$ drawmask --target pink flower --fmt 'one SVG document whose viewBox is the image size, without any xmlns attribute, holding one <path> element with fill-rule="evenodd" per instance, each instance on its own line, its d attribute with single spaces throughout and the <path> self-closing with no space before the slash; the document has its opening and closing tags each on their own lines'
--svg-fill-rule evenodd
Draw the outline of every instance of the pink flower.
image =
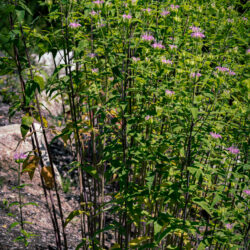
<svg viewBox="0 0 250 250">
<path fill-rule="evenodd" d="M 192 30 L 192 32 L 201 32 L 201 29 L 198 27 L 194 26 L 191 26 L 188 28 Z"/>
<path fill-rule="evenodd" d="M 97 57 L 96 56 L 96 54 L 95 53 L 91 53 L 87 55 L 91 58 Z"/>
<path fill-rule="evenodd" d="M 246 54 L 250 54 L 250 49 L 247 49 Z"/>
<path fill-rule="evenodd" d="M 170 14 L 170 11 L 164 10 L 159 14 L 162 16 L 166 16 Z"/>
<path fill-rule="evenodd" d="M 226 72 L 230 75 L 236 75 L 236 73 L 235 72 L 230 70 L 230 69 L 226 67 L 221 67 L 219 66 L 215 68 L 217 69 L 217 70 L 221 72 Z"/>
<path fill-rule="evenodd" d="M 20 160 L 27 159 L 25 158 L 28 156 L 23 153 L 15 153 L 14 158 L 15 161 Z"/>
<path fill-rule="evenodd" d="M 229 70 L 229 69 L 225 67 L 221 67 L 219 66 L 215 68 L 217 69 L 217 70 L 221 72 L 228 72 Z"/>
<path fill-rule="evenodd" d="M 173 50 L 171 49 L 176 49 L 177 47 L 177 45 L 169 45 L 170 49 Z"/>
<path fill-rule="evenodd" d="M 95 4 L 103 4 L 105 2 L 102 0 L 97 0 L 92 2 Z"/>
<path fill-rule="evenodd" d="M 199 73 L 195 73 L 193 71 L 190 75 L 190 77 L 194 78 L 197 77 L 197 78 L 201 76 L 201 73 L 197 72 Z"/>
<path fill-rule="evenodd" d="M 167 95 L 171 96 L 175 94 L 175 92 L 167 89 L 165 92 Z"/>
<path fill-rule="evenodd" d="M 228 230 L 229 228 L 229 230 L 233 228 L 233 225 L 228 223 L 225 225 Z"/>
<path fill-rule="evenodd" d="M 151 35 L 148 33 L 146 33 L 142 35 L 142 40 L 148 41 L 152 41 L 156 39 Z"/>
<path fill-rule="evenodd" d="M 69 27 L 74 28 L 80 27 L 82 25 L 78 23 L 71 23 L 70 22 Z"/>
<path fill-rule="evenodd" d="M 151 12 L 151 9 L 149 8 L 145 9 L 142 10 L 145 12 Z"/>
<path fill-rule="evenodd" d="M 247 189 L 242 192 L 246 193 L 248 195 L 250 195 L 250 190 Z"/>
<path fill-rule="evenodd" d="M 106 26 L 105 25 L 105 23 L 99 22 L 97 24 L 98 29 L 99 28 Z"/>
<path fill-rule="evenodd" d="M 237 74 L 233 71 L 229 71 L 228 74 L 231 75 L 235 75 Z"/>
<path fill-rule="evenodd" d="M 132 57 L 132 59 L 135 63 L 136 62 L 140 61 L 140 58 L 138 57 Z"/>
<path fill-rule="evenodd" d="M 228 148 L 225 148 L 233 154 L 239 154 L 240 152 L 241 151 L 237 148 L 233 146 L 232 146 Z"/>
<path fill-rule="evenodd" d="M 99 71 L 99 69 L 97 68 L 93 68 L 91 71 L 94 73 L 98 73 Z"/>
<path fill-rule="evenodd" d="M 173 9 L 177 9 L 181 6 L 178 5 L 175 5 L 171 4 L 170 7 Z"/>
<path fill-rule="evenodd" d="M 205 36 L 203 33 L 199 32 L 195 32 L 191 34 L 191 37 L 198 38 L 204 38 Z"/>
<path fill-rule="evenodd" d="M 162 45 L 162 42 L 157 42 L 159 43 L 155 42 L 156 43 L 152 44 L 152 47 L 155 48 L 164 49 L 165 47 L 166 46 Z"/>
<path fill-rule="evenodd" d="M 229 23 L 233 23 L 233 19 L 228 18 L 227 21 Z"/>
<path fill-rule="evenodd" d="M 221 138 L 223 137 L 219 134 L 212 132 L 210 132 L 210 134 L 213 138 L 218 139 L 216 138 Z"/>
<path fill-rule="evenodd" d="M 152 116 L 148 115 L 145 117 L 145 120 L 148 120 L 152 118 Z"/>
<path fill-rule="evenodd" d="M 123 19 L 131 19 L 133 17 L 129 14 L 126 14 L 128 15 L 124 14 L 122 15 Z"/>
<path fill-rule="evenodd" d="M 97 12 L 93 10 L 93 11 L 90 12 L 91 15 L 94 16 L 99 14 L 100 12 L 101 11 L 97 11 Z"/>
<path fill-rule="evenodd" d="M 164 57 L 161 61 L 162 63 L 167 64 L 172 64 L 174 63 L 170 60 L 166 60 Z"/>
<path fill-rule="evenodd" d="M 242 17 L 243 22 L 244 21 L 248 21 L 249 20 L 245 17 Z"/>
</svg>

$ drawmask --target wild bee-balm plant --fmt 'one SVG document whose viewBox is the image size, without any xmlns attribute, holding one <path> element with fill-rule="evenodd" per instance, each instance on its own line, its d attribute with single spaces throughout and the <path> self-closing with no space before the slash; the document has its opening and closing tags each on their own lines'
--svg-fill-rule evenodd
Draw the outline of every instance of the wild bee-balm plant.
<svg viewBox="0 0 250 250">
<path fill-rule="evenodd" d="M 6 209 L 10 210 L 11 207 L 15 206 L 19 209 L 17 214 L 13 214 L 12 212 L 8 212 L 8 216 L 9 216 L 17 220 L 10 225 L 9 226 L 8 231 L 10 231 L 18 226 L 19 230 L 19 235 L 12 241 L 17 242 L 22 242 L 26 248 L 29 244 L 32 237 L 39 236 L 35 234 L 26 230 L 25 227 L 26 224 L 32 224 L 32 222 L 26 221 L 24 217 L 23 212 L 24 207 L 29 205 L 38 206 L 36 203 L 32 202 L 24 203 L 22 199 L 22 191 L 24 187 L 29 185 L 30 184 L 21 183 L 22 165 L 25 160 L 27 157 L 27 155 L 23 153 L 15 153 L 14 158 L 15 162 L 18 164 L 18 168 L 11 168 L 11 169 L 16 171 L 17 173 L 17 185 L 12 187 L 12 190 L 17 190 L 18 194 L 18 200 L 10 203 L 6 200 L 3 203 Z"/>
<path fill-rule="evenodd" d="M 58 248 L 67 248 L 66 229 L 75 216 L 80 216 L 79 228 L 83 239 L 76 249 L 102 249 L 108 246 L 107 234 L 113 238 L 111 249 L 201 249 L 209 248 L 228 249 L 249 248 L 249 180 L 248 147 L 249 141 L 248 104 L 249 74 L 246 67 L 249 55 L 247 4 L 227 0 L 189 1 L 114 0 L 100 1 L 58 1 L 41 3 L 48 11 L 45 28 L 38 31 L 33 27 L 34 23 L 24 19 L 27 14 L 32 20 L 32 14 L 23 1 L 15 1 L 16 5 L 7 6 L 10 17 L 9 33 L 3 28 L 1 38 L 9 40 L 1 45 L 17 68 L 22 89 L 22 106 L 28 113 L 23 124 L 27 131 L 32 128 L 33 118 L 41 123 L 51 166 L 53 172 L 53 157 L 46 135 L 48 129 L 40 108 L 39 93 L 43 89 L 50 97 L 54 94 L 61 97 L 64 120 L 59 131 L 55 132 L 55 139 L 60 138 L 70 147 L 76 158 L 72 164 L 78 175 L 79 205 L 64 219 L 59 194 L 56 190 L 62 233 L 58 224 L 56 214 L 51 216 Z M 54 72 L 44 83 L 29 57 L 34 48 L 39 55 L 47 52 L 53 54 Z M 63 63 L 56 63 L 56 51 L 60 51 Z M 11 53 L 6 47 L 11 45 Z"/>
</svg>

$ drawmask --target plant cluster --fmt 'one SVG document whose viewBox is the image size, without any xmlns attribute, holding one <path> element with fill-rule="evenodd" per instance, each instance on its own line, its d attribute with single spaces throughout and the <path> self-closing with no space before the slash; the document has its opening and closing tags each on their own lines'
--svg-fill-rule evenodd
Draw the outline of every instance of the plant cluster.
<svg viewBox="0 0 250 250">
<path fill-rule="evenodd" d="M 48 15 L 43 17 L 46 21 L 46 27 L 39 31 L 35 25 L 40 16 L 27 22 L 27 16 L 33 16 L 24 0 L 14 1 L 8 0 L 3 3 L 1 10 L 10 22 L 0 32 L 1 48 L 7 56 L 0 58 L 1 72 L 17 72 L 21 86 L 20 98 L 10 112 L 20 109 L 25 111 L 21 127 L 23 137 L 32 136 L 34 144 L 33 156 L 40 161 L 45 196 L 54 189 L 57 195 L 57 206 L 48 197 L 50 215 L 54 227 L 57 249 L 67 249 L 67 237 L 65 228 L 76 215 L 81 217 L 82 240 L 76 249 L 104 249 L 106 241 L 104 231 L 112 232 L 116 243 L 111 249 L 211 249 L 247 249 L 249 245 L 249 179 L 248 146 L 249 142 L 248 101 L 249 76 L 247 61 L 249 57 L 248 25 L 247 11 L 249 3 L 227 0 L 192 0 L 188 1 L 118 0 L 95 1 L 67 0 L 41 1 L 40 5 L 48 9 Z M 46 136 L 48 128 L 56 133 L 55 139 L 61 137 L 77 156 L 71 167 L 78 170 L 80 204 L 66 219 L 61 208 L 60 197 L 56 183 L 49 143 Z M 50 97 L 60 96 L 63 111 L 60 131 L 55 131 L 42 115 L 38 95 L 44 90 Z M 52 53 L 54 72 L 50 77 L 32 63 L 31 53 Z M 35 120 L 41 123 L 51 166 L 44 166 L 36 140 L 36 132 L 33 124 Z M 112 187 L 111 199 L 107 202 L 105 190 L 106 185 Z M 59 50 L 62 54 L 63 64 L 56 64 L 55 58 Z M 55 211 L 58 206 L 60 216 L 58 220 Z"/>
</svg>

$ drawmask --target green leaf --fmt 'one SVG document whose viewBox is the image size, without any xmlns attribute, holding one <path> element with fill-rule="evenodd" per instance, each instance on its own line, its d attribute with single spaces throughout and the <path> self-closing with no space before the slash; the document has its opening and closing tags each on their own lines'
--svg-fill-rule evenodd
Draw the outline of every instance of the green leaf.
<svg viewBox="0 0 250 250">
<path fill-rule="evenodd" d="M 9 207 L 11 207 L 15 205 L 19 205 L 19 202 L 13 202 L 9 204 Z"/>
<path fill-rule="evenodd" d="M 81 166 L 82 169 L 88 173 L 93 177 L 97 179 L 99 179 L 99 176 L 97 171 L 94 167 L 90 166 Z"/>
<path fill-rule="evenodd" d="M 24 2 L 19 1 L 19 5 L 20 7 L 31 15 L 32 15 L 32 13 L 30 9 L 29 10 L 28 6 L 23 3 Z"/>
<path fill-rule="evenodd" d="M 25 138 L 26 134 L 28 133 L 29 129 L 33 122 L 33 117 L 27 116 L 23 116 L 22 118 L 21 129 L 21 133 L 23 138 Z"/>
<path fill-rule="evenodd" d="M 35 77 L 34 75 L 34 80 L 39 86 L 41 90 L 43 90 L 45 86 L 44 79 L 40 76 L 36 75 Z"/>
<path fill-rule="evenodd" d="M 205 200 L 202 200 L 201 198 L 195 197 L 197 198 L 193 198 L 193 202 L 197 204 L 198 205 L 203 209 L 211 216 L 212 216 L 212 210 L 211 212 L 212 207 L 211 209 L 209 205 Z"/>
<path fill-rule="evenodd" d="M 29 203 L 24 203 L 20 206 L 22 207 L 30 205 L 37 206 L 38 208 L 38 204 L 34 202 L 27 202 Z"/>
<path fill-rule="evenodd" d="M 197 250 L 204 250 L 206 247 L 206 245 L 202 242 L 201 242 L 198 247 Z"/>
<path fill-rule="evenodd" d="M 146 184 L 148 187 L 150 193 L 153 184 L 154 178 L 155 176 L 153 172 L 149 171 L 147 174 L 146 180 L 147 182 Z"/>
<path fill-rule="evenodd" d="M 15 11 L 17 16 L 18 22 L 22 23 L 24 21 L 25 11 L 24 10 L 20 10 L 16 9 Z"/>
<path fill-rule="evenodd" d="M 160 225 L 156 220 L 154 223 L 154 233 L 155 235 L 159 233 L 161 231 L 162 227 L 162 225 Z"/>
<path fill-rule="evenodd" d="M 194 119 L 196 119 L 198 115 L 198 108 L 191 108 L 191 112 Z"/>
<path fill-rule="evenodd" d="M 76 210 L 72 211 L 66 219 L 64 225 L 65 228 L 67 225 L 73 218 L 82 214 L 85 214 L 89 216 L 89 213 L 82 210 Z"/>
<path fill-rule="evenodd" d="M 16 222 L 18 221 L 14 222 L 9 226 L 8 231 L 9 231 L 15 227 L 20 224 L 20 222 Z"/>
</svg>

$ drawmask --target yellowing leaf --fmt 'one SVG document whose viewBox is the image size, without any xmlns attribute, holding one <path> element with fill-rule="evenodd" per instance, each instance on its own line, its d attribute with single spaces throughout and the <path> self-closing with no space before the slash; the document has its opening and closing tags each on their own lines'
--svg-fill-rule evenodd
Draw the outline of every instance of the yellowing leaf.
<svg viewBox="0 0 250 250">
<path fill-rule="evenodd" d="M 51 189 L 54 187 L 54 180 L 52 172 L 52 170 L 51 166 L 45 166 L 47 167 L 43 167 L 41 171 L 41 174 L 43 178 L 46 188 Z"/>
<path fill-rule="evenodd" d="M 33 178 L 36 167 L 38 167 L 39 161 L 39 157 L 34 155 L 29 155 L 31 156 L 27 157 L 23 163 L 22 168 L 22 173 L 27 172 L 28 172 L 30 179 L 31 181 Z"/>
<path fill-rule="evenodd" d="M 129 244 L 132 248 L 133 247 L 140 245 L 141 243 L 151 238 L 148 236 L 142 236 L 144 237 L 139 237 L 135 239 L 134 238 L 131 242 L 130 240 Z"/>
</svg>

